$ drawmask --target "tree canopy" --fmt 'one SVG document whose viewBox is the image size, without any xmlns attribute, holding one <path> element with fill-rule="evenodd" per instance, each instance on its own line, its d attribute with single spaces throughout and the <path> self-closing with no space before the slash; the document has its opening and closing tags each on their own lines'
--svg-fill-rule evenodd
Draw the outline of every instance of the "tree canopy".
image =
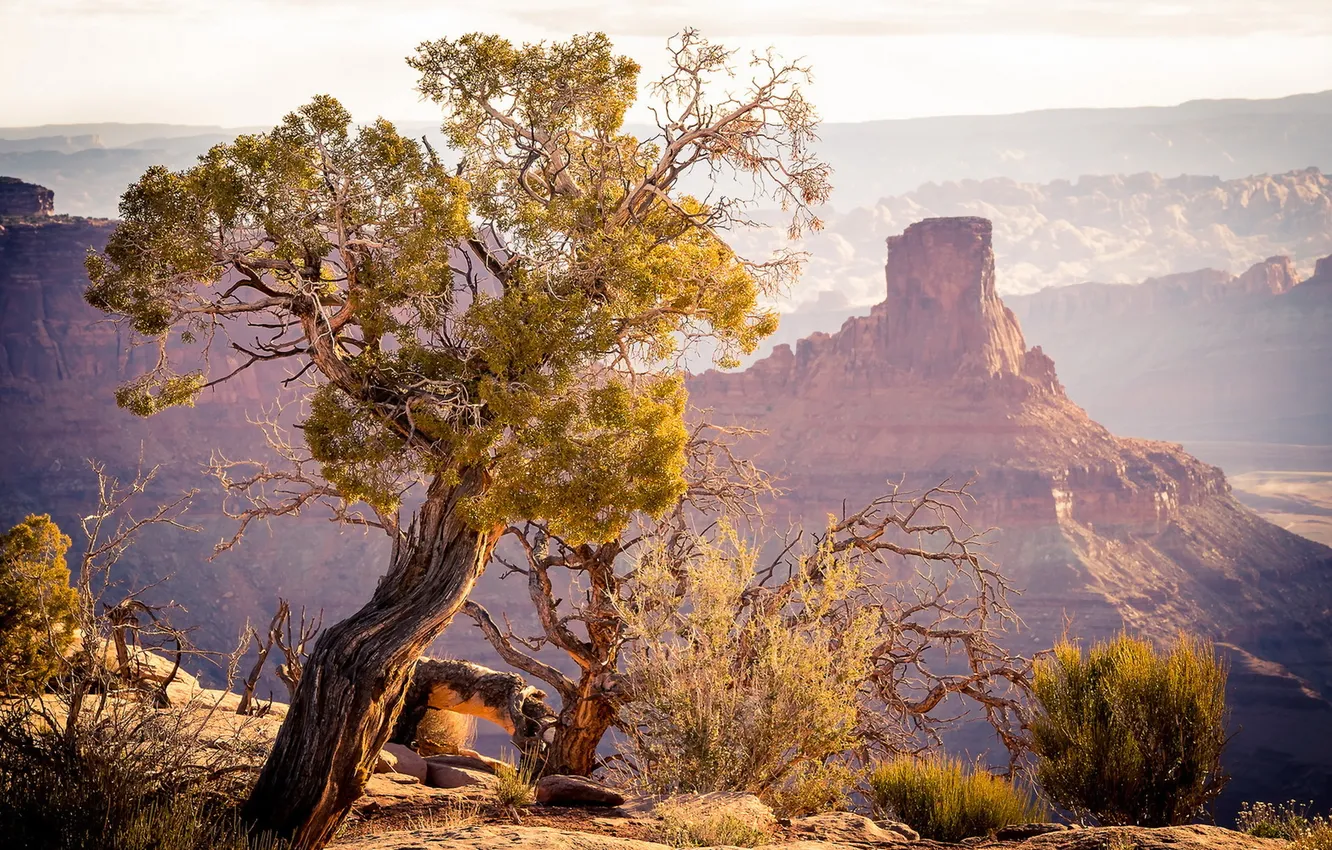
<svg viewBox="0 0 1332 850">
<path fill-rule="evenodd" d="M 334 97 L 318 96 L 270 131 L 216 146 L 188 170 L 152 168 L 124 194 L 119 225 L 102 255 L 90 254 L 88 300 L 159 344 L 158 366 L 117 390 L 120 404 L 141 416 L 194 401 L 200 392 L 258 363 L 286 360 L 309 389 L 303 428 L 308 448 L 341 499 L 368 503 L 389 528 L 406 487 L 425 477 L 445 482 L 479 470 L 489 485 L 466 506 L 478 527 L 537 517 L 571 539 L 603 539 L 620 529 L 634 511 L 658 513 L 676 502 L 683 488 L 685 394 L 677 357 L 697 338 L 716 340 L 718 361 L 730 364 L 776 328 L 776 315 L 762 301 L 797 274 L 800 256 L 789 253 L 755 262 L 739 256 L 722 239 L 726 228 L 746 223 L 743 204 L 729 197 L 691 197 L 676 186 L 681 176 L 697 169 L 748 175 L 758 190 L 791 212 L 791 235 L 819 225 L 810 209 L 827 199 L 829 169 L 809 151 L 817 118 L 799 91 L 807 72 L 764 55 L 752 59 L 753 81 L 738 94 L 715 91 L 734 82 L 734 54 L 687 31 L 671 42 L 672 72 L 651 86 L 660 132 L 643 141 L 624 131 L 625 112 L 637 99 L 639 67 L 600 33 L 520 47 L 492 34 L 423 43 L 409 63 L 420 72 L 420 93 L 441 105 L 451 166 L 425 142 L 407 138 L 383 118 L 359 127 Z"/>
</svg>

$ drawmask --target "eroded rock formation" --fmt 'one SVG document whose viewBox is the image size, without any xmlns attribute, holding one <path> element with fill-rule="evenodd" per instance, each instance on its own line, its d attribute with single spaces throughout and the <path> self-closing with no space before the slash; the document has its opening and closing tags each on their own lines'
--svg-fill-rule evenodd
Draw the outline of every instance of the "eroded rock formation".
<svg viewBox="0 0 1332 850">
<path fill-rule="evenodd" d="M 13 217 L 39 217 L 50 216 L 54 210 L 54 192 L 44 187 L 24 182 L 12 177 L 0 177 L 0 218 Z"/>
<path fill-rule="evenodd" d="M 1332 693 L 1332 551 L 1265 522 L 1234 501 L 1223 473 L 1170 443 L 1115 437 L 1068 398 L 1055 373 L 1054 362 L 1038 348 L 1027 348 L 1017 321 L 995 294 L 990 226 L 983 218 L 929 219 L 888 240 L 886 299 L 865 316 L 849 319 L 837 334 L 815 334 L 791 349 L 785 345 L 741 374 L 708 373 L 690 380 L 691 404 L 713 410 L 713 420 L 736 421 L 767 431 L 756 440 L 759 465 L 786 476 L 776 516 L 812 522 L 873 497 L 898 480 L 915 488 L 974 479 L 977 504 L 967 515 L 975 528 L 999 527 L 991 554 L 1026 592 L 1017 603 L 1032 648 L 1050 645 L 1070 616 L 1074 633 L 1091 639 L 1125 627 L 1163 639 L 1184 628 L 1237 646 L 1235 704 L 1248 735 L 1235 743 L 1236 795 L 1280 787 L 1332 801 L 1332 743 L 1314 755 L 1305 740 L 1271 734 L 1274 717 L 1332 740 L 1332 715 L 1324 696 Z M 1289 266 L 1276 260 L 1244 276 L 1243 288 L 1271 291 L 1289 288 Z"/>
</svg>

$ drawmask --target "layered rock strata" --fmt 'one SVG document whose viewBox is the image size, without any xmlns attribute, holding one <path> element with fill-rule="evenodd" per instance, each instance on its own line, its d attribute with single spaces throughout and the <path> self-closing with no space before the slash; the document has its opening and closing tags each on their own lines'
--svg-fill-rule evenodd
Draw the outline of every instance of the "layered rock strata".
<svg viewBox="0 0 1332 850">
<path fill-rule="evenodd" d="M 1245 727 L 1259 730 L 1236 742 L 1237 795 L 1273 783 L 1332 801 L 1331 742 L 1314 758 L 1303 741 L 1262 732 L 1265 721 L 1298 707 L 1284 722 L 1332 734 L 1332 715 L 1324 698 L 1332 689 L 1332 550 L 1274 527 L 1234 501 L 1222 471 L 1196 459 L 1174 443 L 1115 437 L 1068 398 L 1049 356 L 1027 346 L 1016 319 L 995 294 L 990 226 L 983 218 L 925 219 L 888 241 L 886 298 L 867 315 L 849 319 L 836 334 L 814 334 L 736 374 L 709 373 L 690 379 L 691 403 L 719 421 L 735 421 L 767 432 L 755 440 L 758 464 L 783 475 L 786 494 L 773 507 L 778 519 L 819 523 L 829 513 L 865 502 L 898 481 L 915 488 L 973 480 L 976 504 L 966 515 L 974 528 L 997 527 L 990 553 L 1025 592 L 1016 604 L 1030 631 L 1015 638 L 1025 649 L 1048 646 L 1071 618 L 1073 631 L 1088 639 L 1126 628 L 1165 640 L 1180 628 L 1208 635 L 1236 647 L 1236 703 Z M 1276 261 L 1245 277 L 1247 289 L 1272 291 L 1289 288 L 1289 267 Z"/>
</svg>

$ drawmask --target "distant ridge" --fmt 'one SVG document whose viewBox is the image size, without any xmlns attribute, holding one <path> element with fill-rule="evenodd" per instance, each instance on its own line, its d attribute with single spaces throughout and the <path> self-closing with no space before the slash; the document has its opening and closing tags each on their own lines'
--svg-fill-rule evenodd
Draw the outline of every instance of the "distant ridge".
<svg viewBox="0 0 1332 850">
<path fill-rule="evenodd" d="M 840 211 L 873 204 L 882 197 L 901 194 L 931 182 L 1002 177 L 1039 183 L 1088 175 L 1155 173 L 1169 177 L 1188 173 L 1232 178 L 1318 166 L 1332 171 L 1332 94 L 1331 90 L 1264 100 L 1196 100 L 1173 106 L 1053 109 L 998 115 L 946 116 L 823 124 L 821 150 L 836 170 L 832 206 Z M 69 213 L 112 216 L 121 190 L 149 164 L 183 167 L 216 142 L 262 128 L 156 124 L 88 124 L 0 127 L 0 141 L 97 135 L 107 149 L 58 154 L 40 150 L 0 152 L 0 171 L 58 190 Z M 413 136 L 435 133 L 432 121 L 403 121 L 399 126 Z"/>
</svg>

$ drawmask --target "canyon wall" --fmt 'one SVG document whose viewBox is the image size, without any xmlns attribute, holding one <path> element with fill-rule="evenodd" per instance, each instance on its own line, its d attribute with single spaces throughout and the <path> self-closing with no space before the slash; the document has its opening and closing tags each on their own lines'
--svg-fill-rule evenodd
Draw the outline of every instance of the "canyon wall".
<svg viewBox="0 0 1332 850">
<path fill-rule="evenodd" d="M 1265 522 L 1234 500 L 1223 473 L 1171 443 L 1116 437 L 1067 397 L 1052 360 L 1039 348 L 1028 348 L 1016 319 L 995 294 L 991 228 L 982 218 L 919 221 L 888 241 L 885 300 L 832 334 L 815 334 L 736 373 L 710 372 L 690 380 L 691 402 L 717 421 L 743 424 L 767 432 L 754 440 L 758 465 L 780 474 L 786 493 L 771 506 L 779 528 L 786 520 L 815 523 L 847 506 L 853 510 L 900 481 L 909 489 L 974 480 L 967 520 L 975 530 L 995 526 L 989 554 L 1024 591 L 1015 604 L 1028 629 L 1013 638 L 1024 650 L 1048 646 L 1067 625 L 1082 638 L 1106 637 L 1123 627 L 1164 640 L 1183 628 L 1227 644 L 1236 671 L 1232 697 L 1243 734 L 1236 738 L 1229 763 L 1237 778 L 1227 803 L 1286 792 L 1332 802 L 1332 620 L 1332 550 Z M 1246 277 L 1243 286 L 1256 291 L 1289 290 L 1286 266 L 1277 261 Z"/>
</svg>

